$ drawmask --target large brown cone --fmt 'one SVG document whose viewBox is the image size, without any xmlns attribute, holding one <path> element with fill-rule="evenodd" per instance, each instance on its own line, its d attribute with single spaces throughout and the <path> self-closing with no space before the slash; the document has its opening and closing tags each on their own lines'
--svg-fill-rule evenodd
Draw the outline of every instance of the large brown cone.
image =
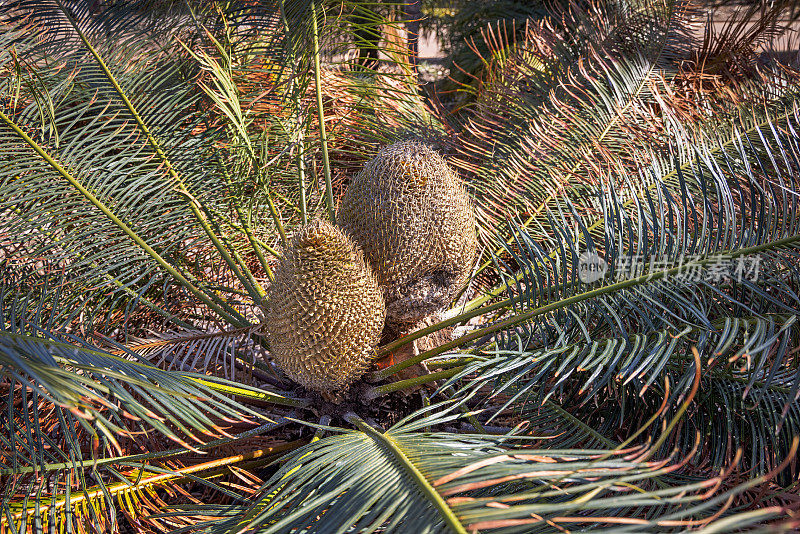
<svg viewBox="0 0 800 534">
<path fill-rule="evenodd" d="M 459 178 L 440 155 L 427 145 L 418 141 L 404 141 L 389 146 L 380 151 L 350 183 L 340 206 L 337 221 L 364 251 L 380 283 L 386 290 L 387 321 L 395 323 L 414 323 L 447 306 L 468 278 L 477 253 L 476 225 L 473 205 Z"/>
<path fill-rule="evenodd" d="M 270 288 L 265 327 L 273 358 L 288 376 L 309 389 L 326 392 L 345 389 L 363 373 L 379 340 L 385 319 L 384 300 L 376 279 L 360 250 L 344 232 L 327 222 L 314 220 L 295 234 L 278 267 L 274 283 Z"/>
</svg>

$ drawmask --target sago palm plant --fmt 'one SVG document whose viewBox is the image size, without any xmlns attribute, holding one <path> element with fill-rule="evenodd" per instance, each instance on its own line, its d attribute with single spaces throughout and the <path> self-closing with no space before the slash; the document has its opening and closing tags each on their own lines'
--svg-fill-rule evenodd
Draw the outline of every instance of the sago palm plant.
<svg viewBox="0 0 800 534">
<path fill-rule="evenodd" d="M 424 98 L 403 50 L 382 42 L 375 65 L 360 62 L 363 31 L 373 31 L 386 6 L 326 1 L 177 3 L 21 0 L 4 3 L 0 16 L 0 238 L 2 245 L 0 353 L 2 400 L 0 532 L 533 532 L 788 531 L 798 528 L 797 455 L 800 426 L 800 270 L 800 85 L 793 67 L 756 56 L 754 47 L 776 33 L 781 5 L 773 5 L 757 35 L 696 33 L 694 7 L 671 0 L 609 1 L 557 10 L 519 32 L 486 27 L 485 73 L 470 86 L 475 102 L 455 118 Z M 386 332 L 369 368 L 344 392 L 309 392 L 279 370 L 269 343 L 270 291 L 297 230 L 313 219 L 333 219 L 348 182 L 386 143 L 421 138 L 444 154 L 465 182 L 477 212 L 480 256 L 447 309 L 398 338 Z"/>
</svg>

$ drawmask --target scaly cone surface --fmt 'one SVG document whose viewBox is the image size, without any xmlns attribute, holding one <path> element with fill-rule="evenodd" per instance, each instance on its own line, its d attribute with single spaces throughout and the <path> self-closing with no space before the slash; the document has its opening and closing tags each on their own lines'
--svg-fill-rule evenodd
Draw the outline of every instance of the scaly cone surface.
<svg viewBox="0 0 800 534">
<path fill-rule="evenodd" d="M 358 246 L 341 230 L 327 222 L 316 220 L 301 228 L 293 237 L 276 271 L 275 281 L 269 290 L 265 328 L 273 357 L 282 370 L 291 378 L 307 388 L 323 392 L 345 389 L 362 374 L 370 362 L 372 353 L 379 340 L 385 319 L 384 300 L 377 281 Z"/>
<path fill-rule="evenodd" d="M 419 141 L 403 141 L 383 148 L 349 184 L 340 206 L 337 221 L 364 251 L 380 283 L 386 290 L 387 321 L 396 324 L 416 323 L 448 305 L 469 277 L 477 252 L 476 224 L 473 205 L 460 179 L 441 156 L 429 146 Z"/>
</svg>

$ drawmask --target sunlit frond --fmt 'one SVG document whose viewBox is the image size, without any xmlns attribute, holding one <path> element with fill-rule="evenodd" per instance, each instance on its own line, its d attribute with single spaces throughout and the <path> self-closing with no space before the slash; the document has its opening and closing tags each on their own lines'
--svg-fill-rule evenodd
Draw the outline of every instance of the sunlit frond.
<svg viewBox="0 0 800 534">
<path fill-rule="evenodd" d="M 385 432 L 373 428 L 354 415 L 348 417 L 360 429 L 320 439 L 297 451 L 264 485 L 255 501 L 223 524 L 228 528 L 268 533 L 299 527 L 308 532 L 326 532 L 354 528 L 359 531 L 472 532 L 546 532 L 578 526 L 623 531 L 673 532 L 681 528 L 711 525 L 730 505 L 732 498 L 748 488 L 742 485 L 726 492 L 720 489 L 731 471 L 726 469 L 716 478 L 696 483 L 673 486 L 656 481 L 681 467 L 681 462 L 649 461 L 647 450 L 637 448 L 620 451 L 525 448 L 523 439 L 418 431 L 423 427 L 454 419 L 446 413 L 404 421 Z M 763 509 L 751 518 L 741 516 L 738 528 L 746 529 L 766 519 L 783 515 L 787 511 L 778 506 Z M 209 524 L 198 532 L 216 532 L 219 527 Z M 762 484 L 763 478 L 750 483 Z"/>
<path fill-rule="evenodd" d="M 731 459 L 737 447 L 747 442 L 749 450 L 774 451 L 745 458 L 764 472 L 780 461 L 798 427 L 797 392 L 800 387 L 800 369 L 793 349 L 800 335 L 797 320 L 800 304 L 796 266 L 799 248 L 796 182 L 800 175 L 796 108 L 787 106 L 732 127 L 732 132 L 697 139 L 676 135 L 672 162 L 643 168 L 638 187 L 640 198 L 620 199 L 613 179 L 604 182 L 596 205 L 603 223 L 591 226 L 593 217 L 574 211 L 549 216 L 554 235 L 542 243 L 520 227 L 515 228 L 516 241 L 506 250 L 520 270 L 506 273 L 507 300 L 485 306 L 485 312 L 510 313 L 462 337 L 408 361 L 397 368 L 478 340 L 480 348 L 452 381 L 468 378 L 466 389 L 487 392 L 487 399 L 502 398 L 500 410 L 552 398 L 591 426 L 613 433 L 623 418 L 644 423 L 664 400 L 676 408 L 691 387 L 694 366 L 688 349 L 696 346 L 703 359 L 701 392 L 690 425 L 708 436 L 708 453 L 718 467 Z M 691 447 L 692 430 L 685 431 L 683 447 Z M 736 417 L 745 410 L 752 414 L 746 420 Z M 464 316 L 481 315 L 481 307 Z M 391 367 L 377 376 L 391 375 Z"/>
</svg>

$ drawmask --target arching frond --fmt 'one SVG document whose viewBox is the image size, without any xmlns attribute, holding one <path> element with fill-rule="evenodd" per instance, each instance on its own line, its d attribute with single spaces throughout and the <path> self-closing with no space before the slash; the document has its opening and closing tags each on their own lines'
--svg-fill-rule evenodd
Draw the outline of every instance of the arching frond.
<svg viewBox="0 0 800 534">
<path fill-rule="evenodd" d="M 94 425 L 93 435 L 104 436 L 110 446 L 118 447 L 115 435 L 132 436 L 139 430 L 151 428 L 182 444 L 185 439 L 198 441 L 199 434 L 214 438 L 226 435 L 220 424 L 259 418 L 257 413 L 224 397 L 203 383 L 178 373 L 163 371 L 146 363 L 60 342 L 1 332 L 0 339 L 3 345 L 2 362 L 3 374 L 9 394 L 7 400 L 10 414 L 27 407 L 29 396 L 51 403 L 56 411 L 73 414 L 87 430 Z M 28 425 L 27 419 L 20 411 L 18 423 L 13 422 L 16 417 L 7 420 L 13 427 L 4 429 L 9 433 L 17 424 Z"/>
<path fill-rule="evenodd" d="M 256 372 L 251 363 L 267 359 L 258 340 L 253 338 L 253 334 L 260 326 L 251 327 L 216 332 L 192 330 L 159 335 L 155 337 L 130 340 L 127 347 L 113 351 L 120 354 L 132 351 L 159 367 L 193 372 L 208 373 L 229 379 L 237 378 L 242 383 L 247 383 L 247 374 Z"/>
<path fill-rule="evenodd" d="M 531 449 L 513 437 L 419 432 L 422 427 L 454 419 L 440 412 L 432 416 L 408 419 L 385 432 L 374 429 L 355 416 L 349 417 L 360 429 L 320 439 L 295 452 L 262 488 L 256 500 L 222 524 L 209 523 L 198 532 L 217 532 L 226 528 L 267 533 L 299 528 L 309 532 L 330 532 L 354 528 L 359 531 L 414 532 L 544 532 L 581 526 L 600 530 L 666 532 L 711 524 L 730 504 L 731 498 L 748 488 L 742 485 L 726 492 L 719 489 L 730 471 L 724 471 L 719 477 L 698 483 L 672 486 L 654 482 L 680 467 L 680 463 L 647 461 L 647 452 L 639 448 L 624 451 Z M 779 506 L 762 509 L 752 517 L 742 516 L 737 527 L 743 529 L 784 513 Z"/>
<path fill-rule="evenodd" d="M 185 301 L 187 297 L 208 308 L 223 319 L 242 326 L 249 324 L 228 290 L 237 285 L 255 300 L 259 295 L 245 264 L 235 260 L 208 220 L 204 203 L 217 204 L 225 182 L 212 179 L 214 136 L 191 136 L 203 115 L 195 112 L 197 97 L 184 82 L 184 68 L 192 66 L 179 56 L 163 56 L 157 51 L 143 56 L 140 48 L 93 40 L 80 11 L 56 2 L 47 3 L 50 11 L 60 13 L 58 26 L 34 26 L 32 20 L 50 13 L 42 5 L 35 16 L 10 25 L 3 35 L 4 65 L 11 75 L 3 78 L 2 142 L 5 148 L 2 184 L 5 234 L 25 237 L 10 257 L 18 263 L 35 257 L 68 270 L 70 283 L 84 288 L 84 296 L 132 291 L 134 298 L 158 288 Z M 210 262 L 214 252 L 227 267 L 206 273 L 191 266 Z M 45 44 L 53 40 L 53 46 L 68 46 L 72 53 L 51 57 Z"/>
<path fill-rule="evenodd" d="M 455 140 L 456 163 L 465 173 L 476 192 L 484 225 L 491 228 L 510 215 L 509 208 L 526 219 L 537 216 L 564 197 L 579 198 L 584 190 L 596 186 L 608 163 L 631 165 L 630 151 L 643 143 L 659 143 L 658 129 L 664 117 L 673 113 L 654 94 L 663 83 L 664 69 L 685 53 L 688 10 L 687 3 L 668 1 L 630 7 L 609 3 L 583 13 L 578 7 L 551 21 L 528 25 L 526 38 L 507 44 L 499 28 L 488 37 L 497 49 L 493 58 L 485 59 L 493 71 L 485 79 L 480 98 L 471 112 L 463 134 Z M 566 27 L 553 29 L 559 23 Z"/>
<path fill-rule="evenodd" d="M 89 521 L 118 529 L 119 513 L 130 509 L 132 500 L 146 500 L 151 487 L 172 483 L 190 476 L 217 491 L 227 492 L 213 483 L 214 474 L 220 467 L 282 452 L 288 447 L 278 446 L 231 458 L 229 462 L 210 461 L 205 464 L 177 468 L 159 467 L 161 461 L 216 446 L 237 443 L 288 422 L 282 417 L 271 418 L 227 397 L 224 384 L 177 372 L 163 371 L 148 364 L 80 346 L 14 334 L 0 333 L 0 382 L 4 391 L 1 443 L 0 472 L 8 482 L 2 494 L 3 525 L 24 531 L 27 526 L 66 525 Z M 261 425 L 243 434 L 233 429 L 237 426 L 253 427 L 257 422 Z"/>
<path fill-rule="evenodd" d="M 697 346 L 703 360 L 703 382 L 691 425 L 708 436 L 708 453 L 717 467 L 728 461 L 743 442 L 761 453 L 745 459 L 764 472 L 782 458 L 799 426 L 797 406 L 800 371 L 794 349 L 798 341 L 799 283 L 796 267 L 799 246 L 796 180 L 800 174 L 796 108 L 787 106 L 732 127 L 732 132 L 696 139 L 677 134 L 671 144 L 680 157 L 642 168 L 641 182 L 639 197 L 623 201 L 611 179 L 598 192 L 597 210 L 603 214 L 601 226 L 588 227 L 589 217 L 575 211 L 549 216 L 554 235 L 542 244 L 520 227 L 508 252 L 522 271 L 508 273 L 508 300 L 487 306 L 484 310 L 511 314 L 407 362 L 396 368 L 477 340 L 480 345 L 479 359 L 468 363 L 454 380 L 469 377 L 466 387 L 475 391 L 490 385 L 490 397 L 505 397 L 501 408 L 553 397 L 584 421 L 591 420 L 613 434 L 621 419 L 647 421 L 665 397 L 676 408 L 691 387 L 694 370 L 689 349 Z M 691 447 L 692 430 L 686 430 L 682 447 Z M 599 410 L 591 405 L 601 390 L 604 399 Z M 389 376 L 392 367 L 378 375 Z M 752 415 L 738 418 L 745 410 Z"/>
</svg>

